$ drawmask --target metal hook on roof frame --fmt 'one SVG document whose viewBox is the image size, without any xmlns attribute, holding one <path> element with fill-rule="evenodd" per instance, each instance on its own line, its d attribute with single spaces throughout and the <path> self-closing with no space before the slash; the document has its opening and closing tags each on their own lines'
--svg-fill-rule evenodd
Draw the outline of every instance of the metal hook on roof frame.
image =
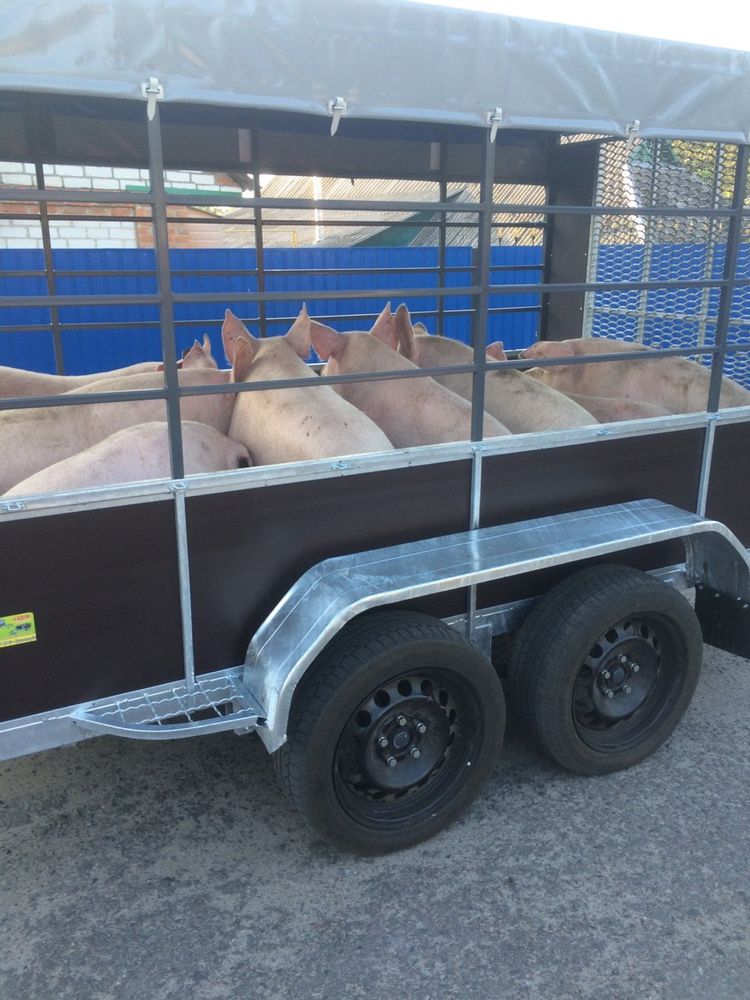
<svg viewBox="0 0 750 1000">
<path fill-rule="evenodd" d="M 161 85 L 157 77 L 149 77 L 148 81 L 141 83 L 141 91 L 142 95 L 147 102 L 147 117 L 149 121 L 153 120 L 155 113 L 157 100 L 162 100 L 164 97 L 164 86 Z"/>
<path fill-rule="evenodd" d="M 332 137 L 336 134 L 342 116 L 347 113 L 347 105 L 346 100 L 342 97 L 338 96 L 328 102 L 328 111 L 332 118 L 330 133 Z"/>
<path fill-rule="evenodd" d="M 628 151 L 633 148 L 634 144 L 640 138 L 640 120 L 635 119 L 628 122 L 625 128 L 626 148 Z"/>
<path fill-rule="evenodd" d="M 502 127 L 503 123 L 503 113 L 502 109 L 498 107 L 488 112 L 487 117 L 487 124 L 490 129 L 490 142 L 494 143 L 496 139 L 498 129 Z"/>
</svg>

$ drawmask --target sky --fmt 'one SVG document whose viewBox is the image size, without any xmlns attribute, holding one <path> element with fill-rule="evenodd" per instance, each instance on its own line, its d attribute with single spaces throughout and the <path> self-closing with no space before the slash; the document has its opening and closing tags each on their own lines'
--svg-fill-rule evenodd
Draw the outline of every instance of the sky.
<svg viewBox="0 0 750 1000">
<path fill-rule="evenodd" d="M 750 51 L 750 4 L 745 0 L 726 0 L 717 6 L 705 0 L 697 4 L 688 0 L 623 0 L 607 3 L 602 0 L 525 0 L 411 0 L 451 7 L 458 7 L 595 28 Z"/>
</svg>

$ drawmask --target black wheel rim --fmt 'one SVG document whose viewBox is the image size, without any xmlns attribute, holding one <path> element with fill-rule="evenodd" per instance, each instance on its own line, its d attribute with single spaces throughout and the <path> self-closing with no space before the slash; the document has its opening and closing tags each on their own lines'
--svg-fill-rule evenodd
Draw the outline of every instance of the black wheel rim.
<svg viewBox="0 0 750 1000">
<path fill-rule="evenodd" d="M 666 617 L 641 615 L 621 619 L 604 632 L 593 644 L 581 664 L 574 682 L 572 701 L 573 721 L 579 736 L 592 749 L 605 753 L 614 753 L 630 749 L 647 738 L 670 712 L 683 687 L 686 651 L 680 630 Z"/>
<path fill-rule="evenodd" d="M 396 675 L 371 692 L 358 706 L 342 731 L 334 756 L 334 786 L 338 800 L 349 817 L 359 824 L 373 828 L 396 827 L 431 817 L 454 798 L 457 787 L 463 782 L 482 739 L 482 718 L 474 691 L 466 681 L 453 673 L 435 668 Z"/>
</svg>

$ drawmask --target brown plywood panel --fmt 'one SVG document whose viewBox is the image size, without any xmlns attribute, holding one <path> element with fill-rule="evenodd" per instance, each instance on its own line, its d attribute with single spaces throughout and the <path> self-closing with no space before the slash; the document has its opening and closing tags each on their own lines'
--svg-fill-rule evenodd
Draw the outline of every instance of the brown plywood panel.
<svg viewBox="0 0 750 1000">
<path fill-rule="evenodd" d="M 703 432 L 697 429 L 625 439 L 604 440 L 589 444 L 486 458 L 483 463 L 482 526 L 517 521 L 644 498 L 656 498 L 689 510 L 695 510 L 702 453 Z M 564 567 L 513 580 L 501 581 L 479 588 L 478 605 L 487 607 L 542 593 L 571 570 Z M 630 552 L 626 557 L 618 560 L 645 570 L 684 561 L 684 548 L 680 542 Z"/>
<path fill-rule="evenodd" d="M 470 462 L 457 462 L 292 484 L 187 499 L 197 671 L 204 672 L 243 662 L 249 637 L 293 583 L 310 567 L 323 558 L 465 530 L 469 523 Z"/>
<path fill-rule="evenodd" d="M 721 521 L 735 533 L 744 545 L 750 546 L 750 422 L 717 426 L 711 471 L 707 507 L 707 515 Z"/>
<path fill-rule="evenodd" d="M 0 721 L 157 684 L 179 677 L 183 669 L 173 504 L 157 502 L 103 510 L 83 511 L 0 523 L 0 617 L 30 611 L 36 618 L 37 641 L 0 649 Z"/>
</svg>

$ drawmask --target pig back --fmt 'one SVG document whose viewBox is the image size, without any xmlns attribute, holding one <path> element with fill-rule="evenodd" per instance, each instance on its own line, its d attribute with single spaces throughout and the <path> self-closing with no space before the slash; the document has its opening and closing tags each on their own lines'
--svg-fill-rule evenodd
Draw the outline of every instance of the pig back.
<svg viewBox="0 0 750 1000">
<path fill-rule="evenodd" d="M 484 410 L 503 424 L 513 433 L 519 433 L 570 428 L 597 422 L 588 411 L 564 395 L 517 371 L 487 371 L 485 382 Z M 415 338 L 420 367 L 435 367 L 454 364 L 470 364 L 473 360 L 473 350 L 466 345 L 439 336 L 419 335 Z M 473 398 L 473 373 L 457 373 L 435 376 L 439 383 L 468 400 Z"/>
</svg>

